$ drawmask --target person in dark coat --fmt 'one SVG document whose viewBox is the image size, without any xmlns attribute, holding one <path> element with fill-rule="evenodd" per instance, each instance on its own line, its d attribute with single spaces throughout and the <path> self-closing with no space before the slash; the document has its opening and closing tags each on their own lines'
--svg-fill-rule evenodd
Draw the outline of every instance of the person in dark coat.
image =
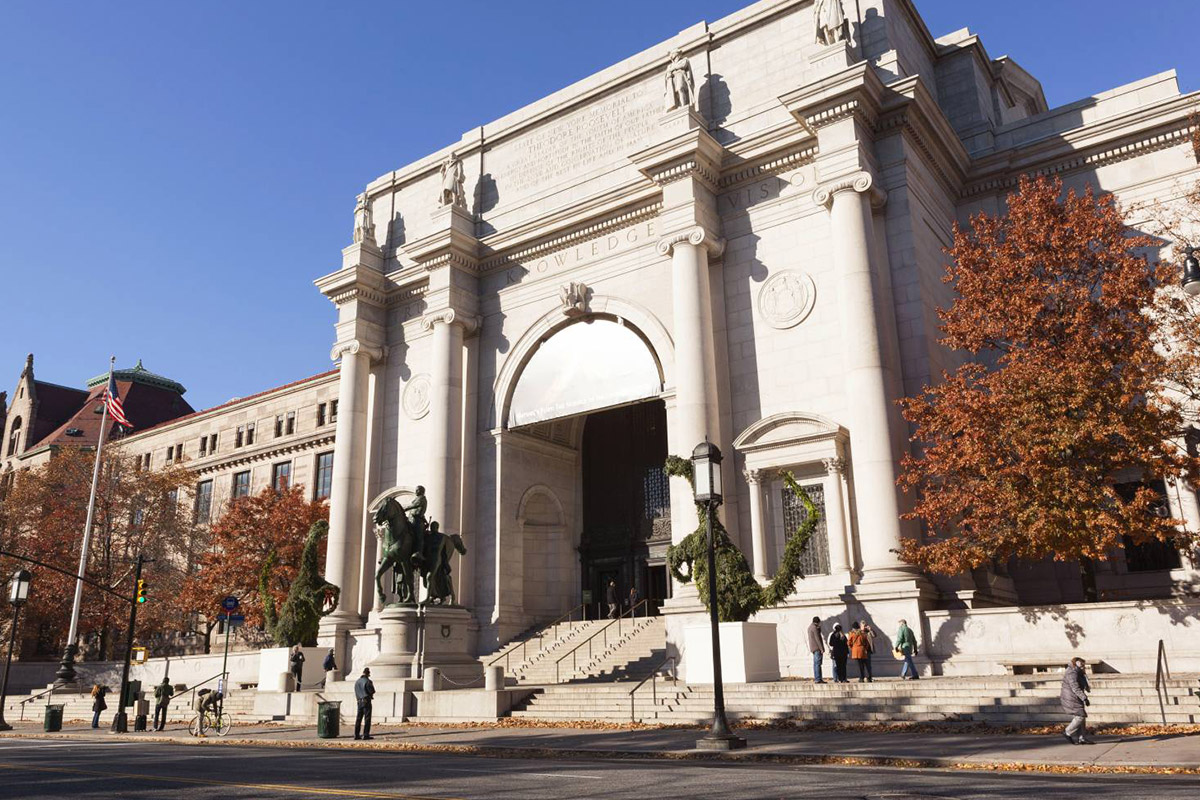
<svg viewBox="0 0 1200 800">
<path fill-rule="evenodd" d="M 290 659 L 291 672 L 294 678 L 296 691 L 300 691 L 302 687 L 303 662 L 306 660 L 300 645 L 296 645 L 293 650 Z"/>
<path fill-rule="evenodd" d="M 373 738 L 370 734 L 372 705 L 375 688 L 370 678 L 370 668 L 364 668 L 361 676 L 356 682 L 354 687 L 357 704 L 357 712 L 354 738 L 368 740 Z"/>
<path fill-rule="evenodd" d="M 831 657 L 834 663 L 834 683 L 847 683 L 847 662 L 850 652 L 847 639 L 839 622 L 835 624 L 828 640 Z"/>
<path fill-rule="evenodd" d="M 823 684 L 822 665 L 825 646 L 819 617 L 814 616 L 810 625 L 807 630 L 807 638 L 808 648 L 812 654 L 813 664 L 814 684 Z"/>
<path fill-rule="evenodd" d="M 174 694 L 174 689 L 169 681 L 169 677 L 164 676 L 163 680 L 154 690 L 155 703 L 154 720 L 154 731 L 160 731 L 164 730 L 167 719 L 167 713 L 169 704 Z"/>
<path fill-rule="evenodd" d="M 106 685 L 98 684 L 93 686 L 91 693 L 93 700 L 93 717 L 91 727 L 95 729 L 99 728 L 100 713 L 108 707 L 104 696 L 111 691 Z"/>
<path fill-rule="evenodd" d="M 336 673 L 337 667 L 334 649 L 330 648 L 323 662 L 322 668 L 326 676 L 324 685 L 328 688 L 332 682 L 336 681 Z"/>
<path fill-rule="evenodd" d="M 1064 711 L 1073 717 L 1062 735 L 1072 744 L 1085 745 L 1093 744 L 1092 740 L 1086 738 L 1086 730 L 1087 706 L 1091 704 L 1086 694 L 1091 690 L 1085 671 L 1086 662 L 1081 658 L 1074 658 L 1064 673 L 1060 693 L 1060 702 Z"/>
<path fill-rule="evenodd" d="M 606 601 L 608 608 L 608 618 L 615 618 L 618 612 L 617 603 L 617 591 L 615 581 L 610 580 L 606 589 Z"/>
</svg>

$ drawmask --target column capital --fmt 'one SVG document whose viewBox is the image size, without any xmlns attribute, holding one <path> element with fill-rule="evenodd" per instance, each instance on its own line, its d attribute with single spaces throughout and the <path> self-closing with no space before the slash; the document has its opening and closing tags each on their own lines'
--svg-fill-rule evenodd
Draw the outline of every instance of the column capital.
<svg viewBox="0 0 1200 800">
<path fill-rule="evenodd" d="M 762 480 L 764 471 L 761 469 L 744 468 L 743 471 L 743 475 L 748 484 L 753 485 L 759 484 Z"/>
<path fill-rule="evenodd" d="M 695 246 L 704 246 L 713 258 L 719 257 L 724 251 L 726 243 L 724 239 L 714 234 L 702 226 L 696 225 L 659 238 L 657 249 L 660 255 L 670 255 L 677 244 L 689 244 Z"/>
<path fill-rule="evenodd" d="M 886 202 L 887 192 L 876 186 L 874 177 L 870 172 L 859 171 L 829 181 L 818 187 L 813 193 L 814 203 L 827 209 L 831 207 L 834 196 L 840 193 L 851 191 L 869 196 L 873 208 L 881 208 Z"/>
<path fill-rule="evenodd" d="M 480 317 L 468 315 L 454 309 L 444 309 L 431 312 L 422 317 L 420 324 L 424 331 L 431 331 L 436 324 L 440 323 L 448 325 L 459 324 L 467 335 L 472 334 L 479 330 L 482 321 Z"/>
<path fill-rule="evenodd" d="M 844 474 L 847 466 L 845 459 L 838 457 L 828 458 L 822 460 L 823 465 L 827 473 L 833 475 L 833 474 L 840 475 Z"/>
<path fill-rule="evenodd" d="M 377 346 L 369 345 L 355 339 L 336 343 L 331 350 L 330 357 L 332 361 L 338 361 L 344 354 L 357 355 L 361 353 L 367 355 L 371 362 L 381 361 L 386 355 L 388 349 L 384 346 Z"/>
</svg>

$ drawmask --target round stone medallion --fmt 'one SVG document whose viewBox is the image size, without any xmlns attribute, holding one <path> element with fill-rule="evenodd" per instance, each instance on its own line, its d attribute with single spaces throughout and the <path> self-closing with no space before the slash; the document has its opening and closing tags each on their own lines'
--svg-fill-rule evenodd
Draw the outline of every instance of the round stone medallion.
<svg viewBox="0 0 1200 800">
<path fill-rule="evenodd" d="M 793 327 L 803 321 L 811 311 L 815 302 L 815 285 L 811 277 L 804 273 L 786 270 L 775 273 L 767 279 L 758 293 L 757 302 L 759 313 L 766 322 L 777 329 L 785 329 Z"/>
<path fill-rule="evenodd" d="M 425 374 L 419 374 L 412 377 L 407 383 L 403 392 L 402 405 L 405 413 L 411 420 L 417 420 L 425 416 L 429 411 L 430 403 L 429 399 L 431 384 L 429 376 Z"/>
<path fill-rule="evenodd" d="M 1138 619 L 1130 614 L 1126 613 L 1121 615 L 1117 618 L 1116 625 L 1118 632 L 1124 635 L 1128 635 L 1136 633 L 1139 627 Z"/>
</svg>

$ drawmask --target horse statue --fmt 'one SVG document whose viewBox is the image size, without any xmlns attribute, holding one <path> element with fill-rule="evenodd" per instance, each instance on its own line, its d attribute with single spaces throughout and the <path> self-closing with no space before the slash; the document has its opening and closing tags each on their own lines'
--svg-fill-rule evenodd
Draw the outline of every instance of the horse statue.
<svg viewBox="0 0 1200 800">
<path fill-rule="evenodd" d="M 393 570 L 393 589 L 400 604 L 415 604 L 412 579 L 414 572 L 413 558 L 418 548 L 418 535 L 396 498 L 388 498 L 374 514 L 374 524 L 382 530 L 379 566 L 375 575 L 375 582 L 380 603 L 384 603 L 385 595 L 381 579 L 389 570 Z"/>
<path fill-rule="evenodd" d="M 440 605 L 456 605 L 450 564 L 454 551 L 464 555 L 468 552 L 461 537 L 458 533 L 447 535 L 438 531 L 438 522 L 432 522 L 426 536 L 425 559 L 420 571 L 427 591 L 428 602 L 435 602 Z"/>
</svg>

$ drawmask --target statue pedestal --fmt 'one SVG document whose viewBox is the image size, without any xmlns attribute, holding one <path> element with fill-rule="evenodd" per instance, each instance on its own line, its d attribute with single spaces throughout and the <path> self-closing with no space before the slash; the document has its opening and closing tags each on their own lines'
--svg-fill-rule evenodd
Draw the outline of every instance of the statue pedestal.
<svg viewBox="0 0 1200 800">
<path fill-rule="evenodd" d="M 833 44 L 824 46 L 810 55 L 809 60 L 810 65 L 819 77 L 826 77 L 842 71 L 858 61 L 857 57 L 848 41 L 840 41 Z"/>
<path fill-rule="evenodd" d="M 452 684 L 474 682 L 482 676 L 482 666 L 471 653 L 470 628 L 472 617 L 470 611 L 462 607 L 427 606 L 423 610 L 411 605 L 385 607 L 380 613 L 380 652 L 368 665 L 374 680 L 419 678 L 424 669 L 437 667 Z"/>
</svg>

